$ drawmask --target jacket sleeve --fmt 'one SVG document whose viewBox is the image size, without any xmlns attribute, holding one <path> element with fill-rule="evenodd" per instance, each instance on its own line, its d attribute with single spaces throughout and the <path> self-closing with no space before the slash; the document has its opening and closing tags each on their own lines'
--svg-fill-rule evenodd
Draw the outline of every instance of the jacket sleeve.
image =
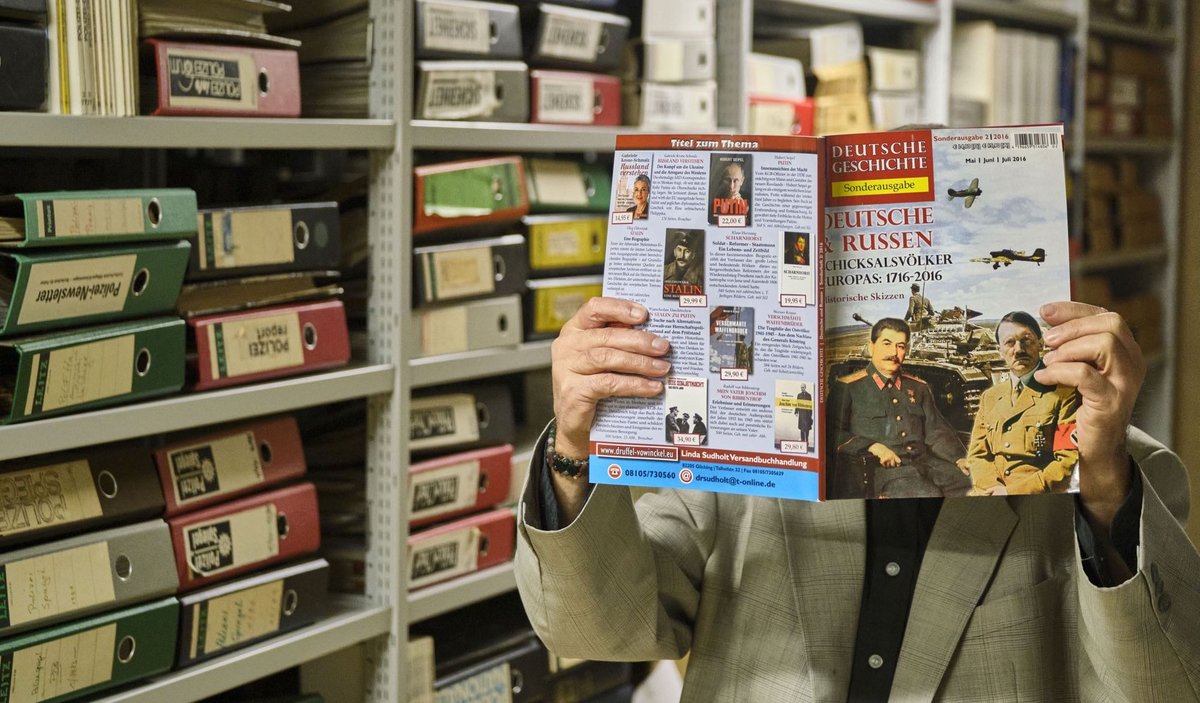
<svg viewBox="0 0 1200 703">
<path fill-rule="evenodd" d="M 538 511 L 535 472 L 531 470 L 517 516 L 518 540 L 515 561 L 517 585 L 531 624 L 550 650 L 560 656 L 607 660 L 638 661 L 681 658 L 690 648 L 701 583 L 715 533 L 716 497 L 712 493 L 666 491 L 644 495 L 635 508 L 627 486 L 596 485 L 577 520 L 560 530 L 548 531 L 536 528 Z M 532 459 L 535 470 L 542 460 L 540 450 Z"/>
<path fill-rule="evenodd" d="M 985 420 L 992 400 L 992 389 L 989 388 L 982 396 L 980 407 L 975 417 L 966 456 L 967 465 L 971 476 L 973 487 L 979 490 L 987 489 L 1000 484 L 993 462 L 993 458 L 988 455 L 987 448 Z"/>
<path fill-rule="evenodd" d="M 1129 450 L 1142 472 L 1143 498 L 1136 574 L 1124 583 L 1109 589 L 1092 585 L 1082 567 L 1081 555 L 1077 553 L 1076 581 L 1081 617 L 1079 632 L 1082 653 L 1091 675 L 1083 675 L 1085 699 L 1200 701 L 1200 556 L 1184 531 L 1188 507 L 1187 472 L 1177 456 L 1137 430 L 1130 429 Z"/>
<path fill-rule="evenodd" d="M 831 453 L 857 455 L 867 451 L 874 441 L 864 437 L 854 435 L 852 429 L 852 419 L 853 408 L 851 392 L 848 384 L 835 379 L 830 385 L 828 401 L 828 420 L 830 425 L 832 440 Z"/>
<path fill-rule="evenodd" d="M 935 455 L 947 461 L 954 462 L 965 456 L 966 451 L 957 433 L 937 408 L 931 391 L 927 386 L 923 386 L 924 390 L 921 395 L 925 420 L 925 441 Z"/>
</svg>

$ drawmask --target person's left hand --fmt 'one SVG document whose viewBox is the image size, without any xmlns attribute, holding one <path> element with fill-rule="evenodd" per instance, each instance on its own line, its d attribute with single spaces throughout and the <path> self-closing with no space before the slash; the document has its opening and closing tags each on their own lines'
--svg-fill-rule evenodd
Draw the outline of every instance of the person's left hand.
<svg viewBox="0 0 1200 703">
<path fill-rule="evenodd" d="M 1037 371 L 1035 379 L 1044 384 L 1074 386 L 1080 395 L 1080 407 L 1076 417 L 1076 442 L 1079 449 L 1080 498 L 1086 518 L 1106 536 L 1113 517 L 1128 495 L 1131 478 L 1131 463 L 1126 447 L 1126 433 L 1145 373 L 1145 364 L 1139 347 L 1121 316 L 1098 307 L 1081 303 L 1065 301 L 1043 305 L 1039 314 L 1054 327 L 1045 333 L 1044 342 L 1054 350 L 1044 356 L 1045 368 Z"/>
</svg>

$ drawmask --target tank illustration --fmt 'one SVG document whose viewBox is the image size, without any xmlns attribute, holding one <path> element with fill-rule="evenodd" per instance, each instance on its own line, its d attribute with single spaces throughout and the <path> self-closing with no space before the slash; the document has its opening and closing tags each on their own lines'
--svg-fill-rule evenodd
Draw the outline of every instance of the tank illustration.
<svg viewBox="0 0 1200 703">
<path fill-rule="evenodd" d="M 993 330 L 969 321 L 981 313 L 965 308 L 955 307 L 936 312 L 933 316 L 913 325 L 908 353 L 903 364 L 904 372 L 921 379 L 929 385 L 939 410 L 946 419 L 966 440 L 969 436 L 983 391 L 995 383 L 1004 371 L 1004 365 Z M 871 322 L 855 312 L 851 317 L 864 326 L 839 330 L 831 334 L 826 361 L 828 369 L 827 379 L 831 383 L 840 377 L 865 368 L 870 360 L 868 345 Z"/>
</svg>

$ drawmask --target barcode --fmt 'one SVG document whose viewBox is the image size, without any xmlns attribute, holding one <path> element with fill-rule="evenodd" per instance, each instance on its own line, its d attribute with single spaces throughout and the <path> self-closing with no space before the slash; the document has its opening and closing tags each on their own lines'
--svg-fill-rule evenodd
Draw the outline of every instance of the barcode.
<svg viewBox="0 0 1200 703">
<path fill-rule="evenodd" d="M 1053 133 L 1014 133 L 1012 136 L 1012 144 L 1017 148 L 1053 148 L 1058 146 L 1058 135 Z"/>
</svg>

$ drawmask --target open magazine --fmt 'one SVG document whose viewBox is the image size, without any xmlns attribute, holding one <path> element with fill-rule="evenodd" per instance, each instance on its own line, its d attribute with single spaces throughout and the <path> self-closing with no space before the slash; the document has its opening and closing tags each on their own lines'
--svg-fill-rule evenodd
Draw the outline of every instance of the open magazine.
<svg viewBox="0 0 1200 703">
<path fill-rule="evenodd" d="M 603 294 L 640 301 L 651 311 L 645 328 L 670 340 L 672 371 L 659 398 L 615 398 L 602 403 L 591 435 L 590 478 L 593 482 L 695 489 L 808 500 L 1018 494 L 1076 491 L 1074 429 L 1078 398 L 1073 389 L 1042 386 L 1033 377 L 1044 351 L 1039 306 L 1070 297 L 1063 129 L 1052 125 L 972 129 L 930 129 L 824 137 L 688 135 L 628 135 L 617 139 Z"/>
</svg>

